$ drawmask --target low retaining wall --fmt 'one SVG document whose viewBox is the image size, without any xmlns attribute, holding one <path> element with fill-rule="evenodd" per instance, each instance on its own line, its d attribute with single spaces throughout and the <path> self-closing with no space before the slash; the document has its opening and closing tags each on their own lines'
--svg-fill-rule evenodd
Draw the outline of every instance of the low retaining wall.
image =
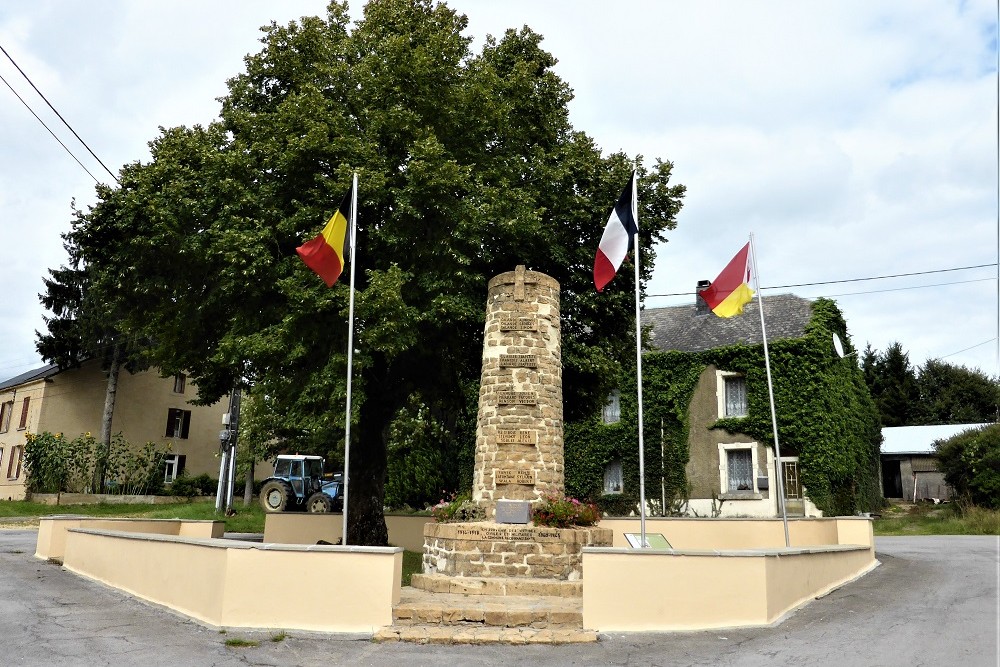
<svg viewBox="0 0 1000 667">
<path fill-rule="evenodd" d="M 341 538 L 343 525 L 343 515 L 339 513 L 319 513 L 284 512 L 265 515 L 264 542 L 280 544 L 304 544 L 315 545 L 320 539 L 335 545 Z M 421 552 L 423 548 L 423 533 L 425 524 L 434 522 L 433 517 L 414 515 L 398 515 L 386 514 L 385 519 L 388 531 L 388 540 L 391 545 L 401 547 L 409 551 Z"/>
<path fill-rule="evenodd" d="M 661 533 L 675 550 L 735 550 L 785 547 L 783 523 L 781 519 L 719 518 L 656 517 L 646 519 L 646 533 Z M 866 517 L 831 517 L 827 518 L 797 518 L 788 520 L 790 547 L 800 547 L 847 544 L 874 547 L 872 520 Z M 614 534 L 613 546 L 624 548 L 629 546 L 624 533 L 640 533 L 640 521 L 638 517 L 624 518 L 604 518 L 598 525 L 612 530 Z"/>
<path fill-rule="evenodd" d="M 174 504 L 185 503 L 201 499 L 176 496 L 103 494 L 64 493 L 56 494 L 31 493 L 29 498 L 33 502 L 49 505 L 69 505 L 92 504 Z M 214 496 L 206 496 L 205 499 L 214 499 Z"/>
<path fill-rule="evenodd" d="M 378 628 L 392 624 L 392 607 L 399 602 L 402 548 L 266 545 L 218 539 L 203 539 L 76 528 L 67 531 L 63 566 L 74 573 L 101 582 L 216 627 L 373 633 Z"/>
<path fill-rule="evenodd" d="M 35 554 L 37 558 L 62 562 L 64 557 L 67 532 L 72 529 L 84 528 L 146 534 L 151 534 L 198 538 L 219 538 L 223 536 L 225 525 L 223 521 L 166 519 L 107 518 L 67 515 L 40 517 L 38 535 Z"/>
<path fill-rule="evenodd" d="M 584 548 L 583 559 L 586 576 L 583 594 L 583 626 L 603 632 L 616 631 L 658 632 L 699 630 L 740 626 L 758 626 L 771 624 L 804 603 L 866 573 L 877 565 L 872 549 L 864 545 L 838 545 L 838 546 L 727 551 L 665 551 L 611 548 Z"/>
</svg>

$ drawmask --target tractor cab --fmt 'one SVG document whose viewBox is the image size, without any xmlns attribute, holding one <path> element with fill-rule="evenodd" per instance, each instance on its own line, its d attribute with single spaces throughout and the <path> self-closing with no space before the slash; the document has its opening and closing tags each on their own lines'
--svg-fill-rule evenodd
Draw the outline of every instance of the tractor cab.
<svg viewBox="0 0 1000 667">
<path fill-rule="evenodd" d="M 263 482 L 260 497 L 262 508 L 268 512 L 278 512 L 296 509 L 306 509 L 311 512 L 328 512 L 334 510 L 339 502 L 342 508 L 342 499 L 340 495 L 342 479 L 324 480 L 324 460 L 321 456 L 297 455 L 279 455 L 276 460 L 274 474 Z"/>
</svg>

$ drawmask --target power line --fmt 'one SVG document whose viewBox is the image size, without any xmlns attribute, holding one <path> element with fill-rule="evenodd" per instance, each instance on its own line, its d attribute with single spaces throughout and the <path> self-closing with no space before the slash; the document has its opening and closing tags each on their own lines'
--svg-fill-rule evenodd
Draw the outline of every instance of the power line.
<svg viewBox="0 0 1000 667">
<path fill-rule="evenodd" d="M 34 111 L 0 73 L 0 78 L 7 86 L 11 91 L 52 136 L 62 147 L 77 163 L 82 168 L 98 183 L 100 182 L 48 126 Z"/>
<path fill-rule="evenodd" d="M 89 146 L 79 135 L 75 130 L 49 101 L 28 76 L 19 66 L 1 44 L 0 49 L 3 53 L 31 86 L 35 91 L 45 102 L 48 106 L 72 133 L 77 139 L 109 174 L 114 179 L 116 183 L 121 184 L 116 176 L 93 151 Z M 32 113 L 40 122 L 41 120 L 32 110 Z M 23 99 L 21 103 L 24 103 Z M 48 129 L 47 125 L 45 129 Z M 49 130 L 51 134 L 53 132 Z M 61 140 L 59 144 L 62 144 Z M 21 99 L 19 95 L 17 96 Z M 12 92 L 13 88 L 11 88 Z M 77 160 L 78 164 L 79 160 Z"/>
<path fill-rule="evenodd" d="M 923 271 L 867 277 L 793 284 L 768 286 L 762 286 L 761 289 L 779 289 L 837 284 L 887 279 L 968 270 L 998 266 L 997 262 L 992 263 Z M 687 296 L 695 294 L 695 292 L 682 292 L 680 293 L 648 294 L 647 297 L 660 297 Z M 930 287 L 939 285 L 925 285 L 899 289 L 915 289 L 921 287 Z M 944 283 L 940 285 L 959 284 L 963 282 L 977 282 L 975 281 L 959 281 L 959 283 Z M 893 291 L 891 290 L 876 290 L 873 292 L 882 291 Z M 858 292 L 857 294 L 863 294 L 868 292 Z"/>
<path fill-rule="evenodd" d="M 984 341 L 963 349 L 937 358 L 938 360 L 942 359 L 962 353 L 980 346 L 985 345 L 994 341 L 998 338 L 991 338 L 991 339 Z"/>
<path fill-rule="evenodd" d="M 875 290 L 869 290 L 858 292 L 827 295 L 829 297 L 836 297 L 860 295 L 918 289 L 969 283 L 990 281 L 994 281 L 997 279 L 991 276 L 990 278 L 974 279 L 941 283 L 922 285 L 908 286 Z"/>
</svg>

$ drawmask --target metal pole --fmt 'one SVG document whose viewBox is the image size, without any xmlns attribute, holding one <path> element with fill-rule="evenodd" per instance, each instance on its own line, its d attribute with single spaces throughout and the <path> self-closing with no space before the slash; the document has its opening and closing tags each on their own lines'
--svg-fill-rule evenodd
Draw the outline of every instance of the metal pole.
<svg viewBox="0 0 1000 667">
<path fill-rule="evenodd" d="M 642 396 L 641 329 L 640 294 L 640 255 L 638 231 L 637 196 L 637 173 L 634 172 L 632 180 L 632 214 L 635 221 L 637 230 L 634 247 L 635 257 L 634 265 L 635 273 L 635 322 L 636 344 L 638 417 L 639 468 L 640 494 L 640 510 L 641 548 L 646 548 L 646 507 L 644 469 L 643 401 Z"/>
<path fill-rule="evenodd" d="M 771 417 L 775 450 L 776 474 L 778 493 L 779 506 L 783 522 L 785 541 L 786 548 L 790 546 L 789 531 L 784 496 L 784 486 L 774 397 L 773 384 L 770 364 L 764 313 L 764 305 L 763 296 L 759 286 L 759 278 L 756 263 L 756 255 L 752 232 L 750 238 L 750 249 L 754 281 L 757 294 L 763 341 Z"/>
<path fill-rule="evenodd" d="M 355 269 L 357 262 L 356 235 L 356 225 L 358 198 L 358 177 L 355 171 L 352 183 L 352 197 L 350 231 L 350 265 L 349 325 L 348 338 L 347 364 L 346 406 L 345 427 L 345 452 L 344 473 L 342 485 L 343 501 L 343 510 L 342 545 L 348 545 L 348 508 L 351 416 L 353 352 Z"/>
</svg>

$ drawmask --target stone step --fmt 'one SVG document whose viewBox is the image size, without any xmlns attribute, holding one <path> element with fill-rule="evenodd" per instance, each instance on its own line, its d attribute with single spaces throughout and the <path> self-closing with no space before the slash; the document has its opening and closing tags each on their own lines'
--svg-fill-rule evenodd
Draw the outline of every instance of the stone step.
<svg viewBox="0 0 1000 667">
<path fill-rule="evenodd" d="M 564 580 L 522 577 L 467 577 L 438 574 L 413 574 L 411 580 L 411 586 L 425 591 L 444 594 L 449 593 L 468 595 L 505 596 L 538 596 L 562 598 L 569 597 L 582 598 L 583 580 L 569 581 Z"/>
<path fill-rule="evenodd" d="M 422 644 L 555 644 L 586 643 L 598 641 L 597 631 L 569 628 L 541 629 L 520 627 L 510 628 L 475 626 L 407 625 L 382 628 L 373 635 L 373 640 L 379 642 L 407 641 Z"/>
<path fill-rule="evenodd" d="M 453 593 L 432 593 L 411 587 L 403 587 L 401 591 L 399 604 L 395 605 L 393 611 L 394 625 L 439 625 L 493 627 L 522 627 L 536 629 L 582 629 L 582 597 L 559 598 L 548 596 L 493 596 L 479 595 L 471 596 Z"/>
</svg>

